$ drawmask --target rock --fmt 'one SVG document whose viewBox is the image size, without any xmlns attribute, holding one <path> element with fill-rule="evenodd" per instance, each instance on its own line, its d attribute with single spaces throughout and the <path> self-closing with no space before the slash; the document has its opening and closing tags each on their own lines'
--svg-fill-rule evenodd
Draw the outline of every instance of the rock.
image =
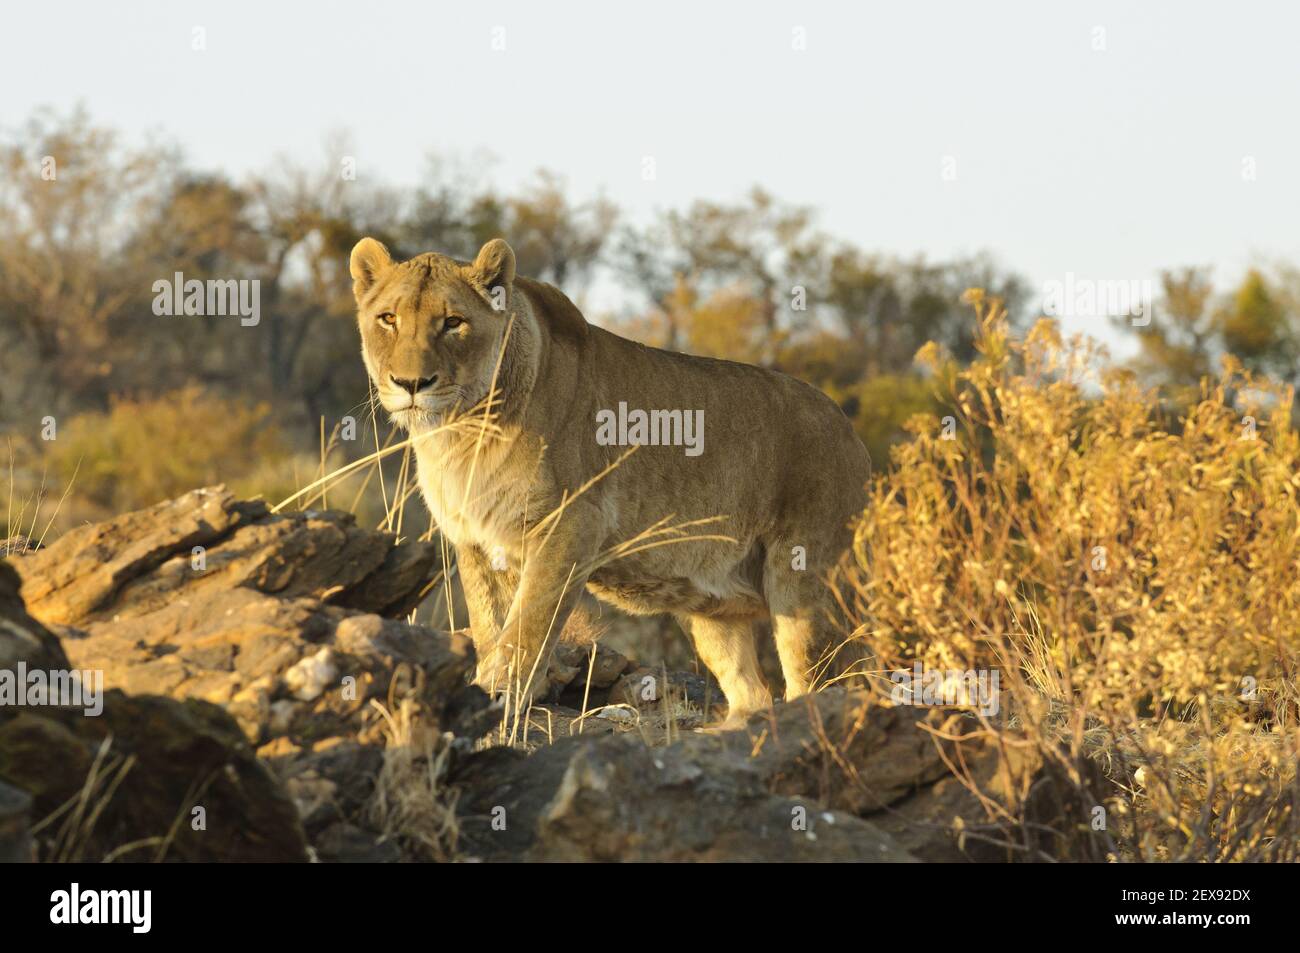
<svg viewBox="0 0 1300 953">
<path fill-rule="evenodd" d="M 384 713 L 417 719 L 421 731 L 468 746 L 493 728 L 500 712 L 471 681 L 475 665 L 472 645 L 466 633 L 446 633 L 399 619 L 420 601 L 441 557 L 433 545 L 360 528 L 349 514 L 314 511 L 274 514 L 261 501 L 240 501 L 216 486 L 68 533 L 48 547 L 14 560 L 33 614 L 59 631 L 45 648 L 68 656 L 63 665 L 102 671 L 108 687 L 170 697 L 188 711 L 199 702 L 222 705 L 288 789 L 281 799 L 296 806 L 313 840 L 340 823 L 364 829 L 364 801 L 370 796 L 391 726 Z M 59 738 L 74 775 L 83 777 L 88 766 L 69 738 Z M 621 666 L 607 660 L 601 675 Z"/>
<path fill-rule="evenodd" d="M 54 839 L 52 848 L 68 859 L 101 859 L 126 844 L 141 844 L 127 859 L 289 861 L 305 859 L 305 837 L 296 810 L 266 767 L 257 758 L 233 720 L 218 707 L 199 701 L 182 702 L 154 696 L 127 696 L 115 690 L 107 694 L 103 716 L 94 719 L 64 708 L 52 711 L 50 718 L 26 713 L 0 722 L 0 777 L 36 796 L 35 814 L 46 817 L 87 788 L 102 806 L 94 823 Z M 194 830 L 195 808 L 201 808 L 205 829 Z"/>
<path fill-rule="evenodd" d="M 695 708 L 708 713 L 719 706 L 725 709 L 726 701 L 721 689 L 711 676 L 679 671 L 668 672 L 642 667 L 634 667 L 611 687 L 607 697 L 607 704 L 627 704 L 639 709 L 659 707 L 664 697 L 678 699 Z"/>
<path fill-rule="evenodd" d="M 572 708 L 594 708 L 609 704 L 609 691 L 619 678 L 633 664 L 627 657 L 598 643 L 561 641 L 553 651 L 547 668 L 545 698 Z M 586 634 L 582 630 L 590 626 L 590 621 L 584 617 L 574 626 L 579 636 Z M 561 638 L 566 639 L 576 635 L 567 625 Z"/>
<path fill-rule="evenodd" d="M 238 501 L 222 486 L 199 489 L 175 499 L 101 523 L 75 528 L 49 546 L 18 558 L 18 566 L 29 611 L 44 622 L 82 626 L 114 617 L 125 619 L 158 612 L 164 605 L 196 598 L 208 591 L 244 588 L 286 599 L 308 597 L 344 607 L 388 615 L 402 614 L 416 605 L 439 557 L 435 546 L 417 541 L 397 542 L 393 536 L 358 528 L 351 514 L 313 511 L 271 514 L 263 501 Z"/>
<path fill-rule="evenodd" d="M 273 514 L 260 501 L 238 501 L 218 486 L 70 532 L 46 548 L 15 560 L 33 616 L 58 627 L 74 666 L 104 671 L 107 684 L 127 691 L 210 701 L 227 707 L 256 747 L 281 737 L 307 749 L 318 740 L 346 735 L 372 741 L 383 733 L 383 721 L 372 700 L 389 707 L 411 699 L 434 729 L 477 737 L 490 728 L 493 716 L 484 693 L 468 685 L 475 666 L 470 640 L 388 617 L 415 606 L 431 577 L 438 551 L 432 545 L 359 528 L 349 514 L 320 512 Z"/>
<path fill-rule="evenodd" d="M 14 535 L 0 541 L 0 558 L 26 553 L 40 548 L 40 541 L 21 535 Z"/>
<path fill-rule="evenodd" d="M 723 766 L 703 759 L 693 746 L 680 743 L 661 749 L 650 749 L 633 736 L 619 735 L 592 740 L 571 738 L 527 756 L 509 749 L 491 749 L 456 778 L 462 789 L 462 847 L 491 860 L 676 862 L 683 861 L 909 861 L 913 859 L 876 825 L 803 799 L 769 794 L 762 774 L 736 765 Z M 504 827 L 492 828 L 492 818 L 499 818 Z"/>
<path fill-rule="evenodd" d="M 30 831 L 30 812 L 33 801 L 27 793 L 7 784 L 0 783 L 0 863 L 10 863 L 27 862 L 33 860 L 33 846 Z"/>
<path fill-rule="evenodd" d="M 604 721 L 611 722 L 617 725 L 633 724 L 636 720 L 636 713 L 625 708 L 614 706 L 608 706 L 597 711 L 594 718 Z"/>
<path fill-rule="evenodd" d="M 69 860 L 137 859 L 290 861 L 306 859 L 306 839 L 295 808 L 269 770 L 259 760 L 232 718 L 219 707 L 203 701 L 127 695 L 116 688 L 103 693 L 101 713 L 53 704 L 0 707 L 0 781 L 30 797 L 30 816 L 38 821 L 59 814 L 36 838 L 42 859 Z M 22 610 L 18 577 L 7 562 L 0 562 L 0 668 L 67 670 L 70 666 L 55 637 Z"/>
<path fill-rule="evenodd" d="M 285 686 L 297 699 L 304 701 L 314 701 L 328 688 L 332 688 L 338 676 L 338 670 L 334 663 L 333 652 L 326 646 L 313 655 L 305 657 L 297 662 L 284 673 Z"/>
<path fill-rule="evenodd" d="M 554 739 L 579 734 L 602 734 L 615 730 L 617 721 L 599 717 L 606 709 L 594 712 L 589 710 L 586 718 L 582 718 L 580 710 L 557 704 L 534 704 L 529 711 L 526 729 L 522 722 L 517 730 L 516 744 L 526 748 L 552 743 Z"/>
<path fill-rule="evenodd" d="M 263 749 L 262 753 L 285 784 L 286 790 L 297 806 L 309 837 L 315 844 L 325 828 L 339 822 L 359 819 L 373 791 L 376 777 L 383 763 L 383 749 L 376 745 L 365 745 L 349 738 L 313 751 L 296 751 L 279 754 Z"/>
<path fill-rule="evenodd" d="M 551 681 L 579 691 L 585 690 L 589 682 L 591 691 L 608 690 L 632 663 L 624 655 L 596 643 L 592 659 L 592 646 L 567 643 L 561 643 L 555 647 L 552 669 L 560 668 L 574 673 L 567 679 L 559 679 L 554 669 L 550 674 Z"/>
<path fill-rule="evenodd" d="M 103 523 L 75 528 L 58 540 L 59 545 L 21 556 L 24 596 L 30 610 L 48 623 L 68 623 L 92 617 L 134 578 L 183 553 L 188 561 L 194 546 L 206 547 L 266 512 L 265 504 L 237 506 L 228 494 L 210 490 L 199 490 L 180 498 Z"/>
<path fill-rule="evenodd" d="M 1001 738 L 992 737 L 969 712 L 954 709 L 886 706 L 868 692 L 832 689 L 775 707 L 773 714 L 752 717 L 745 732 L 721 732 L 718 737 L 733 755 L 751 750 L 753 766 L 769 779 L 773 792 L 808 795 L 823 803 L 874 822 L 907 851 L 923 861 L 1003 861 L 1027 858 L 1026 847 L 1042 851 L 1038 858 L 1086 855 L 1096 845 L 1072 843 L 1068 852 L 1061 838 L 1072 839 L 1088 825 L 1073 797 L 1065 797 L 1060 764 L 1043 756 L 1040 740 L 1000 725 Z M 957 766 L 984 796 L 978 798 L 950 766 Z M 1025 826 L 1012 825 L 1008 819 L 1024 815 Z M 1012 843 L 1014 849 L 998 848 L 994 842 Z"/>
<path fill-rule="evenodd" d="M 569 762 L 559 787 L 538 818 L 537 839 L 530 851 L 530 859 L 570 861 L 860 861 L 905 862 L 914 859 L 871 823 L 824 808 L 809 799 L 775 796 L 768 792 L 761 774 L 747 770 L 717 772 L 686 745 L 653 750 L 625 735 L 606 744 L 583 746 Z M 627 798 L 631 791 L 640 792 L 636 799 Z"/>
<path fill-rule="evenodd" d="M 1028 753 L 1006 759 L 996 743 L 953 738 L 977 735 L 966 712 L 942 709 L 887 707 L 866 692 L 832 689 L 788 703 L 776 703 L 768 714 L 755 716 L 744 730 L 687 734 L 665 747 L 653 748 L 629 733 L 563 738 L 528 755 L 515 749 L 488 749 L 463 760 L 450 779 L 460 788 L 461 845 L 471 854 L 488 860 L 575 861 L 635 860 L 639 861 L 928 860 L 1006 859 L 1006 852 L 989 843 L 1016 833 L 998 828 L 999 808 L 1024 806 L 1027 793 L 1041 789 L 1052 772 Z M 982 802 L 950 774 L 947 763 L 967 765 L 991 801 Z M 1076 818 L 1031 807 L 1029 817 L 1068 828 Z"/>
<path fill-rule="evenodd" d="M 20 580 L 9 561 L 0 560 L 0 671 L 15 671 L 21 661 L 31 668 L 45 671 L 70 669 L 71 665 L 58 638 L 28 614 L 20 594 Z"/>
<path fill-rule="evenodd" d="M 752 716 L 744 731 L 718 733 L 716 742 L 731 756 L 748 755 L 755 769 L 770 779 L 775 792 L 809 795 L 852 814 L 866 816 L 892 807 L 912 793 L 948 774 L 942 751 L 930 729 L 940 729 L 964 718 L 964 714 L 945 709 L 883 706 L 867 692 L 832 689 L 775 705 L 771 713 Z"/>
<path fill-rule="evenodd" d="M 336 824 L 324 832 L 314 848 L 319 860 L 325 862 L 394 863 L 402 860 L 401 849 L 392 840 L 386 840 L 379 835 L 351 824 Z"/>
<path fill-rule="evenodd" d="M 25 854 L 24 833 L 37 825 L 36 854 L 43 859 L 327 860 L 471 859 L 549 861 L 824 861 L 1001 860 L 1088 856 L 1074 849 L 1089 829 L 1076 796 L 1079 765 L 1003 724 L 997 737 L 962 710 L 893 707 L 868 692 L 835 688 L 757 713 L 740 730 L 690 732 L 726 703 L 708 676 L 644 667 L 591 640 L 559 644 L 547 674 L 551 703 L 536 704 L 509 730 L 517 747 L 477 745 L 496 725 L 502 711 L 470 684 L 475 658 L 466 632 L 446 633 L 399 619 L 423 594 L 436 561 L 434 547 L 362 529 L 345 513 L 277 513 L 213 487 L 70 534 L 0 566 L 0 669 L 99 670 L 108 685 L 98 717 L 73 707 L 0 707 L 0 856 Z"/>
</svg>

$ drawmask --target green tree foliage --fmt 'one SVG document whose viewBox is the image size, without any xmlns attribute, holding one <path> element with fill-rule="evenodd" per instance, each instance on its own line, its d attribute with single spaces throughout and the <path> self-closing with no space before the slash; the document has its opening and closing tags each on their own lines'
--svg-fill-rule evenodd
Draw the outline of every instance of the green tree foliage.
<svg viewBox="0 0 1300 953">
<path fill-rule="evenodd" d="M 1245 365 L 1271 375 L 1289 376 L 1295 374 L 1297 324 L 1293 313 L 1288 313 L 1279 295 L 1259 271 L 1251 269 L 1218 315 L 1224 349 L 1242 359 Z"/>
<path fill-rule="evenodd" d="M 1162 296 L 1147 327 L 1133 328 L 1128 321 L 1116 321 L 1117 326 L 1135 334 L 1139 350 L 1133 364 L 1146 378 L 1161 386 L 1175 403 L 1184 406 L 1197 397 L 1201 380 L 1215 372 L 1223 359 L 1230 355 L 1255 373 L 1292 385 L 1300 382 L 1300 276 L 1293 269 L 1277 268 L 1270 275 L 1255 267 L 1249 270 L 1235 289 L 1216 292 L 1206 268 L 1187 268 L 1162 274 Z"/>
</svg>

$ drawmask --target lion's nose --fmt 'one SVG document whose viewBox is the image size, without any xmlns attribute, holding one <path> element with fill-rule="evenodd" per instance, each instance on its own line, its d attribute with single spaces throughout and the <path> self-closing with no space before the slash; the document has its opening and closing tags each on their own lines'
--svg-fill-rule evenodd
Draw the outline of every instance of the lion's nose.
<svg viewBox="0 0 1300 953">
<path fill-rule="evenodd" d="M 414 379 L 402 379 L 390 374 L 390 379 L 392 383 L 398 387 L 407 391 L 414 397 L 418 392 L 431 386 L 436 382 L 437 378 L 436 374 L 429 377 Z"/>
</svg>

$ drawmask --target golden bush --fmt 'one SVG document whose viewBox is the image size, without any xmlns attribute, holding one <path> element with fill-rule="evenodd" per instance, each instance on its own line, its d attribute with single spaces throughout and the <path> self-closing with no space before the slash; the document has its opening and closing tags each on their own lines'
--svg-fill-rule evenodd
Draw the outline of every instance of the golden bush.
<svg viewBox="0 0 1300 953">
<path fill-rule="evenodd" d="M 47 445 L 48 463 L 62 486 L 71 484 L 73 495 L 112 514 L 144 507 L 203 485 L 226 482 L 238 489 L 262 489 L 266 481 L 260 475 L 268 461 L 280 461 L 288 455 L 287 445 L 274 423 L 271 407 L 205 394 L 199 386 L 193 385 L 149 399 L 114 398 L 108 411 L 81 414 L 71 419 Z"/>
<path fill-rule="evenodd" d="M 1104 760 L 1116 786 L 1106 794 L 1133 823 L 1124 854 L 1228 859 L 1278 849 L 1277 830 L 1292 825 L 1297 744 L 1295 675 L 1300 658 L 1300 443 L 1292 423 L 1293 394 L 1226 361 L 1219 379 L 1203 382 L 1199 401 L 1177 420 L 1165 420 L 1157 396 L 1128 374 L 1107 368 L 1091 344 L 1062 340 L 1054 324 L 1043 320 L 1021 340 L 1011 338 L 1000 303 L 970 292 L 979 322 L 978 357 L 966 368 L 955 368 L 931 345 L 917 356 L 931 371 L 952 416 L 916 415 L 907 425 L 913 438 L 893 449 L 893 471 L 877 479 L 834 584 L 859 638 L 870 650 L 877 679 L 898 668 L 998 669 L 1010 708 L 1008 724 L 1039 730 L 1046 745 L 1065 740 L 1074 755 Z"/>
</svg>

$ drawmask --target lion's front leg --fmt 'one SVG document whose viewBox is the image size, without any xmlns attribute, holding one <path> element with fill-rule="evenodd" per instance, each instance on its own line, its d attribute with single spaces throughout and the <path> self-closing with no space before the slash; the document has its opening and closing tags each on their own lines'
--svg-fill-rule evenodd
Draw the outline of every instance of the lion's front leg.
<svg viewBox="0 0 1300 953">
<path fill-rule="evenodd" d="M 495 644 L 480 657 L 475 683 L 489 692 L 512 691 L 523 704 L 543 695 L 551 687 L 547 675 L 551 653 L 584 588 L 601 535 L 592 524 L 581 527 L 577 518 L 569 520 L 567 515 L 547 538 L 540 539 L 523 563 L 519 584 Z"/>
<path fill-rule="evenodd" d="M 494 650 L 519 584 L 519 575 L 501 556 L 494 562 L 493 558 L 478 545 L 465 544 L 457 547 L 457 566 L 469 616 L 471 636 L 480 665 L 483 659 Z"/>
</svg>

